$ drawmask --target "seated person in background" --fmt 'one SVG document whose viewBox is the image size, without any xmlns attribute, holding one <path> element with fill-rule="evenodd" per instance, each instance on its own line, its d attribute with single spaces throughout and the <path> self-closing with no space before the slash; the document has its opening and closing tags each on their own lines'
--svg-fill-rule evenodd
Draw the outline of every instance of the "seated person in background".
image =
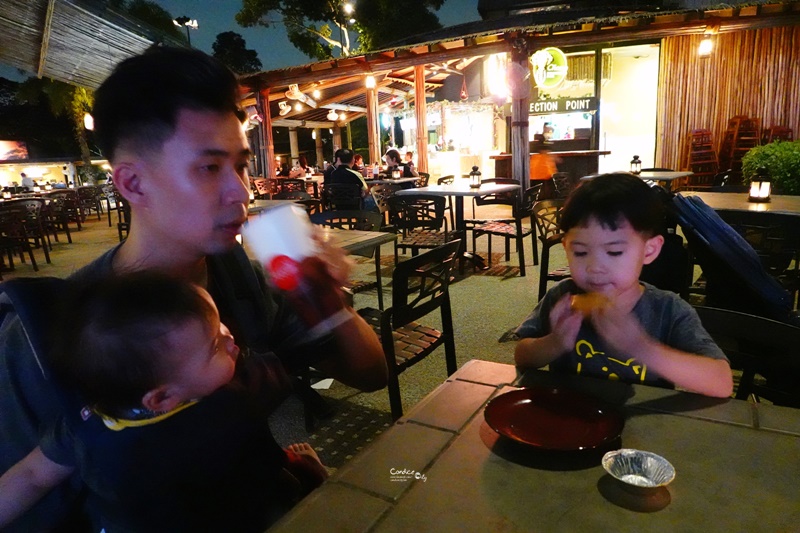
<svg viewBox="0 0 800 533">
<path fill-rule="evenodd" d="M 353 152 L 348 149 L 341 149 L 336 152 L 336 157 L 337 167 L 330 175 L 325 184 L 349 183 L 359 185 L 361 192 L 361 196 L 364 202 L 364 209 L 373 211 L 377 211 L 377 205 L 369 192 L 369 188 L 361 174 L 351 168 L 354 157 Z"/>
<path fill-rule="evenodd" d="M 384 159 L 388 167 L 386 171 L 386 177 L 391 178 L 394 170 L 399 169 L 401 172 L 401 177 L 418 177 L 419 175 L 414 168 L 403 162 L 401 159 L 400 153 L 395 149 L 390 149 L 385 154 Z M 400 184 L 401 188 L 414 188 L 414 181 Z"/>
<path fill-rule="evenodd" d="M 0 529 L 37 501 L 39 497 L 77 471 L 87 489 L 87 504 L 94 531 L 262 531 L 328 476 L 312 447 L 300 443 L 281 450 L 268 429 L 268 416 L 276 400 L 270 366 L 264 361 L 273 354 L 239 357 L 239 350 L 208 292 L 190 283 L 162 274 L 139 272 L 71 288 L 63 306 L 54 367 L 66 385 L 78 391 L 86 406 L 66 412 L 29 455 L 0 478 Z"/>
<path fill-rule="evenodd" d="M 291 169 L 288 163 L 282 163 L 280 169 L 278 173 L 278 177 L 289 177 L 291 172 Z"/>
<path fill-rule="evenodd" d="M 405 164 L 409 166 L 409 167 L 413 169 L 414 167 L 413 158 L 415 153 L 411 151 L 407 151 L 404 155 L 405 160 Z"/>
<path fill-rule="evenodd" d="M 363 156 L 359 154 L 354 154 L 353 158 L 352 169 L 362 174 L 362 176 L 366 177 L 366 168 L 363 160 Z"/>
<path fill-rule="evenodd" d="M 291 178 L 304 178 L 308 173 L 313 173 L 313 169 L 309 166 L 305 155 L 300 155 L 298 159 L 298 165 L 291 170 L 289 176 Z"/>
<path fill-rule="evenodd" d="M 520 340 L 515 349 L 515 363 L 521 367 L 538 368 L 549 364 L 551 370 L 646 384 L 674 386 L 709 396 L 728 397 L 732 392 L 732 376 L 728 360 L 703 327 L 694 309 L 676 294 L 639 281 L 642 266 L 653 261 L 660 252 L 664 239 L 660 232 L 665 222 L 663 204 L 656 194 L 641 180 L 628 173 L 603 175 L 582 183 L 569 197 L 562 212 L 561 227 L 565 234 L 563 242 L 572 276 L 550 289 L 531 314 L 517 329 Z M 573 296 L 591 292 L 598 304 L 583 312 L 573 305 Z"/>
</svg>

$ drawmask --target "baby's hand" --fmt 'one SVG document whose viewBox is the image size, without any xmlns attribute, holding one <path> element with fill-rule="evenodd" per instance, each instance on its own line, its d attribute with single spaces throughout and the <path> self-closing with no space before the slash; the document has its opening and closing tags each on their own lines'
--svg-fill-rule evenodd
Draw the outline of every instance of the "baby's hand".
<svg viewBox="0 0 800 533">
<path fill-rule="evenodd" d="M 553 335 L 564 352 L 572 350 L 578 335 L 583 317 L 581 313 L 571 308 L 571 295 L 565 293 L 553 307 L 550 316 L 551 335 Z"/>
</svg>

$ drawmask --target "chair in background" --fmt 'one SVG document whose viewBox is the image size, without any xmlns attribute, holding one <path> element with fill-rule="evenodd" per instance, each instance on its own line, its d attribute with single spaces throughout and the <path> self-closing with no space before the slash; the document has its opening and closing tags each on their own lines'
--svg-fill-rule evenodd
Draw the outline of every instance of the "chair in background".
<svg viewBox="0 0 800 533">
<path fill-rule="evenodd" d="M 80 200 L 77 191 L 73 189 L 65 189 L 48 192 L 47 195 L 50 198 L 63 198 L 63 204 L 62 208 L 69 221 L 73 221 L 76 223 L 78 231 L 82 231 L 82 222 L 84 218 Z"/>
<path fill-rule="evenodd" d="M 305 179 L 287 178 L 276 180 L 278 184 L 278 189 L 277 194 L 286 194 L 296 192 L 302 192 L 307 194 Z M 277 195 L 273 194 L 273 198 Z M 308 194 L 308 198 L 312 197 Z"/>
<path fill-rule="evenodd" d="M 254 178 L 253 181 L 254 195 L 256 199 L 271 199 L 272 191 L 270 185 L 270 180 L 263 178 Z"/>
<path fill-rule="evenodd" d="M 108 222 L 108 227 L 112 227 L 112 209 L 116 209 L 116 206 L 111 203 L 115 201 L 115 196 L 114 194 L 115 188 L 113 184 L 108 184 L 99 187 L 100 191 L 100 198 L 101 204 L 104 199 L 105 201 L 105 209 L 107 214 Z"/>
<path fill-rule="evenodd" d="M 579 180 L 573 177 L 568 172 L 555 172 L 552 177 L 552 184 L 554 191 L 554 198 L 566 198 L 579 183 Z"/>
<path fill-rule="evenodd" d="M 14 202 L 5 202 L 0 204 L 0 250 L 5 252 L 9 262 L 8 266 L 12 271 L 14 268 L 13 256 L 18 253 L 21 262 L 25 263 L 25 252 L 29 257 L 34 271 L 39 271 L 38 266 L 36 262 L 25 225 L 27 211 L 24 206 L 14 205 Z"/>
<path fill-rule="evenodd" d="M 353 183 L 329 183 L 324 186 L 322 193 L 322 204 L 324 210 L 333 210 L 337 211 L 348 210 L 363 210 L 364 206 L 363 202 L 361 185 Z"/>
<path fill-rule="evenodd" d="M 793 140 L 793 129 L 783 126 L 772 126 L 766 129 L 762 133 L 762 144 L 767 144 L 778 140 L 791 142 Z"/>
<path fill-rule="evenodd" d="M 129 232 L 131 219 L 131 212 L 129 203 L 122 196 L 122 195 L 115 191 L 115 202 L 118 222 L 117 223 L 118 234 L 120 242 L 125 238 L 126 238 Z"/>
<path fill-rule="evenodd" d="M 731 310 L 707 307 L 695 307 L 704 327 L 728 357 L 732 368 L 743 371 L 735 393 L 736 399 L 745 399 L 752 394 L 776 404 L 800 408 L 800 388 L 796 387 L 800 380 L 800 328 L 792 325 L 757 316 Z"/>
<path fill-rule="evenodd" d="M 84 220 L 94 211 L 97 215 L 98 220 L 101 220 L 102 206 L 100 197 L 101 191 L 97 186 L 81 186 L 76 189 L 77 192 L 83 219 Z"/>
<path fill-rule="evenodd" d="M 47 229 L 48 226 L 44 219 L 46 217 L 45 202 L 44 198 L 25 198 L 25 199 L 12 200 L 11 204 L 23 210 L 25 230 L 33 246 L 42 249 L 47 263 L 51 263 L 49 251 L 52 250 L 52 246 Z"/>
<path fill-rule="evenodd" d="M 46 229 L 52 233 L 55 240 L 58 242 L 58 232 L 62 230 L 65 234 L 69 243 L 73 243 L 69 226 L 70 218 L 66 206 L 66 200 L 64 196 L 60 196 L 49 194 L 45 206 L 45 219 Z"/>
<path fill-rule="evenodd" d="M 391 184 L 388 183 L 384 184 L 377 184 L 371 187 L 370 192 L 378 208 L 380 213 L 384 220 L 384 224 L 388 224 L 388 213 L 389 209 L 388 202 L 388 198 L 393 195 L 396 191 L 401 189 L 400 184 Z"/>
<path fill-rule="evenodd" d="M 451 227 L 455 228 L 453 204 L 452 198 L 449 196 L 447 197 L 446 210 L 449 214 L 450 224 Z M 440 177 L 437 181 L 437 185 L 448 185 L 454 183 L 455 175 L 447 175 Z M 473 209 L 473 219 L 475 214 Z"/>
<path fill-rule="evenodd" d="M 395 242 L 395 265 L 398 261 L 398 251 L 411 249 L 412 255 L 417 255 L 420 249 L 430 249 L 438 247 L 451 240 L 447 220 L 444 214 L 445 206 L 445 197 L 441 196 L 416 194 L 412 195 L 395 195 L 388 198 L 390 223 L 398 233 L 398 238 Z"/>
<path fill-rule="evenodd" d="M 538 301 L 543 298 L 547 290 L 547 281 L 559 281 L 570 277 L 569 267 L 565 267 L 549 271 L 550 248 L 562 242 L 563 234 L 560 228 L 560 219 L 565 199 L 551 199 L 537 202 L 533 208 L 533 212 L 539 239 L 542 244 L 542 248 L 540 260 L 540 272 L 538 294 Z"/>
<path fill-rule="evenodd" d="M 403 412 L 398 376 L 405 370 L 428 356 L 440 346 L 444 346 L 447 375 L 451 375 L 457 368 L 449 292 L 449 284 L 452 270 L 461 242 L 453 241 L 442 246 L 426 252 L 397 265 L 392 276 L 392 307 L 382 311 L 370 307 L 357 311 L 379 334 L 389 369 L 389 380 L 388 387 L 392 416 L 395 421 L 402 416 Z M 441 331 L 416 322 L 438 309 L 440 314 Z"/>
<path fill-rule="evenodd" d="M 419 176 L 419 179 L 415 182 L 416 187 L 424 187 L 428 186 L 430 177 L 430 174 L 426 172 L 418 172 Z"/>
<path fill-rule="evenodd" d="M 531 236 L 533 254 L 534 258 L 534 265 L 539 265 L 538 251 L 535 234 L 535 222 L 533 214 L 533 207 L 537 201 L 542 185 L 538 184 L 526 189 L 520 204 L 516 194 L 509 198 L 507 197 L 496 198 L 489 203 L 512 205 L 512 219 L 489 220 L 472 227 L 473 245 L 473 251 L 477 239 L 484 235 L 488 236 L 488 265 L 492 264 L 491 237 L 496 236 L 504 237 L 505 242 L 505 260 L 510 261 L 510 240 L 515 240 L 519 260 L 520 276 L 525 276 L 524 238 L 529 235 Z M 529 221 L 530 226 L 523 226 L 523 221 L 526 217 Z M 475 199 L 481 200 L 483 196 Z"/>
</svg>

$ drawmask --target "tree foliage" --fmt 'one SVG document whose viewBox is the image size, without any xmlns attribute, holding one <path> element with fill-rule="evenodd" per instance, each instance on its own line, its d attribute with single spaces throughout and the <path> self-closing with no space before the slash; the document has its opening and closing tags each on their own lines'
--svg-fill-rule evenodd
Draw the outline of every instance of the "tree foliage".
<svg viewBox="0 0 800 533">
<path fill-rule="evenodd" d="M 434 11 L 442 6 L 444 0 L 363 0 L 354 4 L 356 10 L 351 14 L 344 13 L 344 1 L 328 0 L 242 0 L 242 8 L 236 15 L 236 22 L 243 27 L 261 26 L 272 27 L 281 23 L 285 26 L 289 39 L 295 47 L 310 57 L 316 59 L 328 59 L 336 55 L 343 56 L 379 49 L 409 35 L 442 28 Z M 350 32 L 354 32 L 358 37 L 357 45 L 352 46 Z M 352 17 L 356 23 L 348 22 Z"/>
<path fill-rule="evenodd" d="M 109 7 L 113 8 L 132 17 L 144 22 L 153 28 L 159 31 L 183 41 L 188 40 L 182 29 L 176 26 L 173 21 L 174 17 L 169 12 L 153 1 L 147 0 L 109 0 Z"/>
<path fill-rule="evenodd" d="M 258 59 L 256 50 L 247 49 L 245 39 L 237 33 L 229 31 L 218 34 L 215 41 L 212 46 L 213 50 L 213 56 L 223 62 L 236 73 L 241 74 L 256 72 L 262 70 L 262 62 Z"/>
</svg>

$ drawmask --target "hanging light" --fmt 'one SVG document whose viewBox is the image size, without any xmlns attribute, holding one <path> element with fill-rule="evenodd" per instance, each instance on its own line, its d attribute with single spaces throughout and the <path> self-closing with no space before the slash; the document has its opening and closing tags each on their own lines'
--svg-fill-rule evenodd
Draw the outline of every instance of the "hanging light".
<svg viewBox="0 0 800 533">
<path fill-rule="evenodd" d="M 321 92 L 317 89 L 316 89 L 312 92 L 312 96 L 316 99 L 319 99 L 321 96 Z"/>
<path fill-rule="evenodd" d="M 340 121 L 344 121 L 346 119 L 346 115 L 343 111 L 342 113 L 339 113 L 339 119 Z"/>
<path fill-rule="evenodd" d="M 285 93 L 286 98 L 292 100 L 296 100 L 304 103 L 316 109 L 317 105 L 316 101 L 304 94 L 299 88 L 298 84 L 290 84 L 289 89 Z"/>
<path fill-rule="evenodd" d="M 278 104 L 280 109 L 279 114 L 280 116 L 284 116 L 288 114 L 291 110 L 292 109 L 291 105 L 287 102 L 286 101 L 282 101 Z"/>
<path fill-rule="evenodd" d="M 768 170 L 763 166 L 758 168 L 755 174 L 750 179 L 750 190 L 748 200 L 750 202 L 771 202 L 771 178 Z"/>
<path fill-rule="evenodd" d="M 295 111 L 301 111 L 303 108 L 302 104 L 299 102 L 297 102 L 294 107 Z"/>
<path fill-rule="evenodd" d="M 331 109 L 328 113 L 326 117 L 328 120 L 336 122 L 339 118 L 335 110 Z"/>
<path fill-rule="evenodd" d="M 93 131 L 94 129 L 94 122 L 93 118 L 91 114 L 87 112 L 88 113 L 85 113 L 83 118 L 84 126 L 86 130 Z"/>
<path fill-rule="evenodd" d="M 366 88 L 370 89 L 376 87 L 376 81 L 374 76 L 370 75 L 368 75 L 365 79 L 365 84 Z"/>
</svg>

